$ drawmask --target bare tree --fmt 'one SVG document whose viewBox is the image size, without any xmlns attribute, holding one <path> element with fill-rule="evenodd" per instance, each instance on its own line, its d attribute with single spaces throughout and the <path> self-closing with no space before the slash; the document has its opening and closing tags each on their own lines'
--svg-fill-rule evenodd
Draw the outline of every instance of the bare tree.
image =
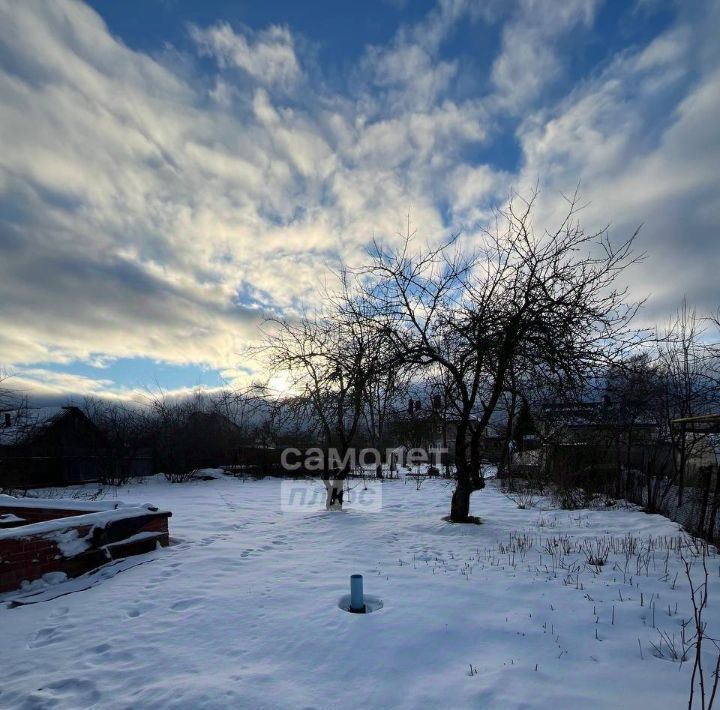
<svg viewBox="0 0 720 710">
<path fill-rule="evenodd" d="M 697 437 L 687 438 L 682 427 L 673 426 L 673 421 L 710 413 L 716 408 L 720 392 L 717 375 L 714 371 L 715 347 L 706 338 L 706 327 L 684 300 L 675 317 L 657 337 L 658 357 L 658 367 L 661 373 L 664 390 L 662 400 L 665 430 L 679 456 L 673 458 L 675 473 L 672 482 L 678 485 L 680 506 L 682 501 L 686 478 L 687 463 L 700 441 Z"/>
<path fill-rule="evenodd" d="M 356 301 L 350 292 L 347 281 L 342 280 L 342 290 L 334 294 L 328 294 L 326 311 L 313 315 L 304 314 L 298 319 L 272 319 L 266 341 L 262 350 L 272 371 L 288 377 L 298 405 L 305 404 L 317 422 L 326 448 L 324 475 L 327 492 L 327 508 L 342 508 L 344 479 L 349 472 L 350 465 L 347 457 L 367 416 L 373 416 L 372 427 L 376 437 L 382 430 L 391 394 L 383 391 L 383 386 L 394 387 L 393 377 L 385 369 L 386 360 L 381 336 L 372 326 L 372 322 L 358 310 L 363 305 Z M 338 453 L 335 462 L 331 461 L 332 452 Z"/>
<path fill-rule="evenodd" d="M 685 574 L 688 581 L 693 612 L 692 622 L 693 636 L 683 642 L 693 653 L 693 669 L 691 675 L 688 702 L 688 710 L 692 710 L 696 696 L 701 710 L 711 710 L 714 704 L 720 679 L 720 641 L 708 634 L 705 613 L 708 605 L 709 585 L 708 555 L 709 551 L 707 544 L 695 538 L 690 538 L 685 546 L 680 547 L 679 554 L 685 570 Z M 706 678 L 707 669 L 704 664 L 705 649 L 709 646 L 715 655 L 713 671 L 710 678 Z M 700 581 L 696 581 L 693 569 L 696 560 L 700 560 Z M 687 651 L 684 650 L 682 659 L 685 659 Z M 686 633 L 683 626 L 683 637 Z"/>
<path fill-rule="evenodd" d="M 29 398 L 25 393 L 11 386 L 12 374 L 0 368 L 0 429 L 9 429 L 3 437 L 3 445 L 15 445 L 31 437 L 37 428 L 36 418 L 31 415 Z"/>
<path fill-rule="evenodd" d="M 385 366 L 377 369 L 375 376 L 366 383 L 364 417 L 364 422 L 370 443 L 375 449 L 387 443 L 388 427 L 399 411 L 403 409 L 407 400 L 410 382 L 409 372 L 401 367 L 390 357 L 384 358 Z"/>
<path fill-rule="evenodd" d="M 10 375 L 3 370 L 0 370 L 0 410 L 5 410 L 15 408 L 17 398 L 15 393 L 8 385 L 8 380 L 10 379 Z"/>
<path fill-rule="evenodd" d="M 136 473 L 136 462 L 141 454 L 147 454 L 151 446 L 155 428 L 151 413 L 147 409 L 136 404 L 106 400 L 94 397 L 86 397 L 82 409 L 91 421 L 99 428 L 104 437 L 96 443 L 96 452 L 100 465 L 101 481 L 106 484 L 118 486 L 123 484 Z"/>
<path fill-rule="evenodd" d="M 457 423 L 455 442 L 457 482 L 451 505 L 450 521 L 469 522 L 470 494 L 485 486 L 481 471 L 481 440 L 505 391 L 512 368 L 529 373 L 540 373 L 548 379 L 581 380 L 602 363 L 625 351 L 634 335 L 628 325 L 638 305 L 625 305 L 625 290 L 614 286 L 619 276 L 634 260 L 630 251 L 635 235 L 615 246 L 604 229 L 588 235 L 576 220 L 580 208 L 576 195 L 569 199 L 567 214 L 555 231 L 537 234 L 533 227 L 532 212 L 536 196 L 534 192 L 528 201 L 515 196 L 497 216 L 494 227 L 482 233 L 480 248 L 468 254 L 461 249 L 457 238 L 419 255 L 409 228 L 400 248 L 389 252 L 376 245 L 371 264 L 356 273 L 378 329 L 392 342 L 397 358 L 413 365 L 443 372 L 447 383 L 446 395 Z"/>
</svg>

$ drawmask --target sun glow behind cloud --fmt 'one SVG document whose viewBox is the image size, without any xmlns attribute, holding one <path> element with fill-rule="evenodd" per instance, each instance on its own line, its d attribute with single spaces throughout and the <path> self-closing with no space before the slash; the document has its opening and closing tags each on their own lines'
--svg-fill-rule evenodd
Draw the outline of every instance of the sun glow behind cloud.
<svg viewBox="0 0 720 710">
<path fill-rule="evenodd" d="M 291 378 L 288 374 L 280 373 L 269 378 L 267 385 L 267 389 L 271 396 L 280 397 L 291 395 L 295 392 L 294 388 L 294 384 Z"/>
</svg>

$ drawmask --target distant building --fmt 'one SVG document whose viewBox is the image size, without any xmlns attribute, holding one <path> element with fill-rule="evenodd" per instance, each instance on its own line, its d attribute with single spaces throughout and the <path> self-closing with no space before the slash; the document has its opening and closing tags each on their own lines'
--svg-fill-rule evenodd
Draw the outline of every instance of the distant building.
<svg viewBox="0 0 720 710">
<path fill-rule="evenodd" d="M 105 436 L 80 409 L 74 406 L 57 407 L 27 408 L 0 411 L 0 488 L 18 487 L 23 488 L 77 483 L 100 480 L 102 471 L 102 458 Z"/>
<path fill-rule="evenodd" d="M 676 419 L 672 423 L 679 440 L 677 449 L 683 449 L 686 459 L 687 477 L 690 481 L 699 479 L 708 468 L 716 469 L 720 463 L 720 413 L 715 413 Z M 676 457 L 681 459 L 681 454 L 678 450 Z"/>
<path fill-rule="evenodd" d="M 673 448 L 671 440 L 660 428 L 657 422 L 646 414 L 625 411 L 616 407 L 607 397 L 601 401 L 583 402 L 571 404 L 550 404 L 545 406 L 538 417 L 539 430 L 543 441 L 543 458 L 554 472 L 590 470 L 605 471 L 609 476 L 622 469 L 644 472 L 651 470 L 657 475 L 665 475 L 671 473 L 673 458 Z"/>
</svg>

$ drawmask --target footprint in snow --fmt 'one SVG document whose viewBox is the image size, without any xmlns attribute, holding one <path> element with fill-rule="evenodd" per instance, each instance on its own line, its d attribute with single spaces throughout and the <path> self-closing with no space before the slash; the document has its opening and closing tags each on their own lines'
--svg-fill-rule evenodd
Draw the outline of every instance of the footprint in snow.
<svg viewBox="0 0 720 710">
<path fill-rule="evenodd" d="M 48 616 L 49 619 L 56 619 L 61 618 L 65 616 L 69 613 L 69 607 L 65 606 L 61 606 L 53 610 Z"/>
<path fill-rule="evenodd" d="M 175 611 L 182 611 L 190 609 L 198 605 L 203 601 L 199 598 L 191 598 L 189 599 L 181 600 L 172 604 L 170 607 L 170 610 Z"/>
<path fill-rule="evenodd" d="M 60 705 L 67 707 L 86 707 L 93 706 L 100 701 L 101 695 L 95 683 L 87 680 L 76 678 L 69 678 L 54 682 L 40 688 L 28 698 L 28 707 L 54 707 Z"/>
<path fill-rule="evenodd" d="M 133 607 L 126 611 L 126 615 L 131 618 L 136 618 L 153 608 L 154 604 L 143 602 L 138 602 Z"/>
<path fill-rule="evenodd" d="M 176 569 L 162 571 L 157 577 L 150 579 L 146 585 L 146 588 L 154 587 L 161 583 L 169 580 L 173 576 L 178 573 Z"/>
<path fill-rule="evenodd" d="M 28 648 L 40 648 L 60 642 L 64 639 L 64 634 L 56 627 L 46 627 L 36 632 L 28 643 Z"/>
<path fill-rule="evenodd" d="M 107 643 L 103 643 L 93 647 L 89 649 L 90 652 L 96 654 L 103 654 L 112 649 L 112 645 Z"/>
</svg>

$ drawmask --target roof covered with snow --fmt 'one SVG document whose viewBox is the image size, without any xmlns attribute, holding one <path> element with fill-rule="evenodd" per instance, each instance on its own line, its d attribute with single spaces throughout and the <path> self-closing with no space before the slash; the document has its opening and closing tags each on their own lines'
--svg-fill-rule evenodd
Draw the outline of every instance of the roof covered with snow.
<svg viewBox="0 0 720 710">
<path fill-rule="evenodd" d="M 55 421 L 65 415 L 72 407 L 66 407 L 57 406 L 53 407 L 24 408 L 9 410 L 3 410 L 0 414 L 0 446 L 12 446 L 22 443 L 42 428 L 49 426 Z"/>
</svg>

